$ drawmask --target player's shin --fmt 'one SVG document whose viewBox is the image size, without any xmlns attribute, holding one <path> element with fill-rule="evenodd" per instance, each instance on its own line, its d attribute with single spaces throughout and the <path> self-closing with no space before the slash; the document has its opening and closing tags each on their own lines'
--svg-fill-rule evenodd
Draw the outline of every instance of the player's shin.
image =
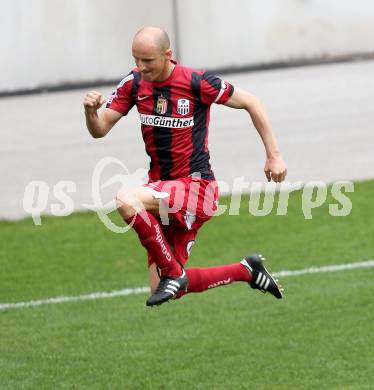
<svg viewBox="0 0 374 390">
<path fill-rule="evenodd" d="M 176 260 L 164 236 L 161 225 L 153 215 L 145 210 L 143 210 L 130 218 L 125 219 L 125 222 L 130 225 L 137 233 L 141 243 L 155 260 L 156 263 L 161 272 L 161 276 L 169 276 L 176 277 L 181 275 L 182 271 L 180 265 Z"/>
<path fill-rule="evenodd" d="M 188 291 L 179 293 L 176 298 L 179 298 L 186 293 L 197 292 L 202 292 L 214 288 L 230 284 L 236 281 L 250 282 L 250 275 L 244 267 L 239 263 L 232 264 L 214 267 L 200 268 L 190 268 L 185 270 L 189 280 Z"/>
</svg>

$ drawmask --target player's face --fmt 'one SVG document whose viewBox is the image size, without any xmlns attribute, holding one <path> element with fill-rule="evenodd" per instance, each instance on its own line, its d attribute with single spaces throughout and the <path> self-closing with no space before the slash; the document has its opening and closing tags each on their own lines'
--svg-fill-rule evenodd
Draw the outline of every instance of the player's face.
<svg viewBox="0 0 374 390">
<path fill-rule="evenodd" d="M 163 52 L 156 48 L 141 48 L 133 47 L 133 56 L 135 60 L 136 65 L 139 69 L 142 75 L 143 79 L 150 82 L 155 81 L 160 81 L 164 80 L 166 75 L 170 58 L 168 51 Z"/>
</svg>

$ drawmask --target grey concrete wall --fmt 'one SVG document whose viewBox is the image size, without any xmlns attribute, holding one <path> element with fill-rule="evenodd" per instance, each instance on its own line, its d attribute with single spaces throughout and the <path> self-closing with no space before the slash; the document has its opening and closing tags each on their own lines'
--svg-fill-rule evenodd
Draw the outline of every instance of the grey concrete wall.
<svg viewBox="0 0 374 390">
<path fill-rule="evenodd" d="M 133 66 L 130 49 L 132 36 L 142 25 L 153 24 L 162 26 L 170 32 L 171 38 L 177 45 L 181 60 L 190 66 L 216 68 L 257 64 L 373 51 L 374 33 L 374 3 L 369 0 L 344 1 L 338 0 L 176 0 L 144 1 L 124 0 L 113 0 L 109 2 L 94 0 L 2 0 L 0 4 L 0 92 L 103 79 L 118 79 Z M 175 21 L 179 27 L 177 38 L 174 31 Z M 174 18 L 173 5 L 176 5 L 176 18 Z"/>
<path fill-rule="evenodd" d="M 363 52 L 374 52 L 374 3 L 369 0 L 344 1 L 336 0 L 247 0 L 240 1 L 211 0 L 178 1 L 178 9 L 180 32 L 180 50 L 182 61 L 196 67 L 220 68 L 305 59 L 312 59 L 318 57 L 331 57 Z"/>
<path fill-rule="evenodd" d="M 44 85 L 54 85 L 102 79 L 111 79 L 120 77 L 134 66 L 131 54 L 131 41 L 134 34 L 140 27 L 149 24 L 161 25 L 169 31 L 172 39 L 174 38 L 171 0 L 162 0 L 163 7 L 154 7 L 154 2 L 150 0 L 141 1 L 123 0 L 100 1 L 95 0 L 1 0 L 0 19 L 0 91 L 35 88 Z"/>
</svg>

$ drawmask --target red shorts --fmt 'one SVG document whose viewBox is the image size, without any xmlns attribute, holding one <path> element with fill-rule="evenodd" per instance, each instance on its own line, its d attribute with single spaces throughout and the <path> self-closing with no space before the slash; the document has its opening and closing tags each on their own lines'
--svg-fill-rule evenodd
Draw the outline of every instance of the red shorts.
<svg viewBox="0 0 374 390">
<path fill-rule="evenodd" d="M 206 180 L 195 177 L 186 177 L 181 179 L 166 181 L 158 181 L 144 185 L 152 194 L 156 199 L 160 199 L 160 214 L 159 219 L 166 239 L 172 250 L 177 261 L 184 265 L 186 262 L 193 246 L 199 228 L 214 215 L 218 206 L 218 186 L 216 180 Z M 154 261 L 148 253 L 148 264 L 151 265 Z"/>
</svg>

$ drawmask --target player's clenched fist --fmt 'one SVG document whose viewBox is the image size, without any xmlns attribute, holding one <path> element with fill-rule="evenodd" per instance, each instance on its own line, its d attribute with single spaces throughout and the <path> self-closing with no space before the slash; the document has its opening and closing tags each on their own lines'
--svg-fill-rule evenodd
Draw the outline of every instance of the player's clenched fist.
<svg viewBox="0 0 374 390">
<path fill-rule="evenodd" d="M 89 91 L 86 96 L 83 103 L 84 107 L 87 112 L 96 112 L 105 102 L 105 101 L 100 93 L 96 91 Z"/>
</svg>

